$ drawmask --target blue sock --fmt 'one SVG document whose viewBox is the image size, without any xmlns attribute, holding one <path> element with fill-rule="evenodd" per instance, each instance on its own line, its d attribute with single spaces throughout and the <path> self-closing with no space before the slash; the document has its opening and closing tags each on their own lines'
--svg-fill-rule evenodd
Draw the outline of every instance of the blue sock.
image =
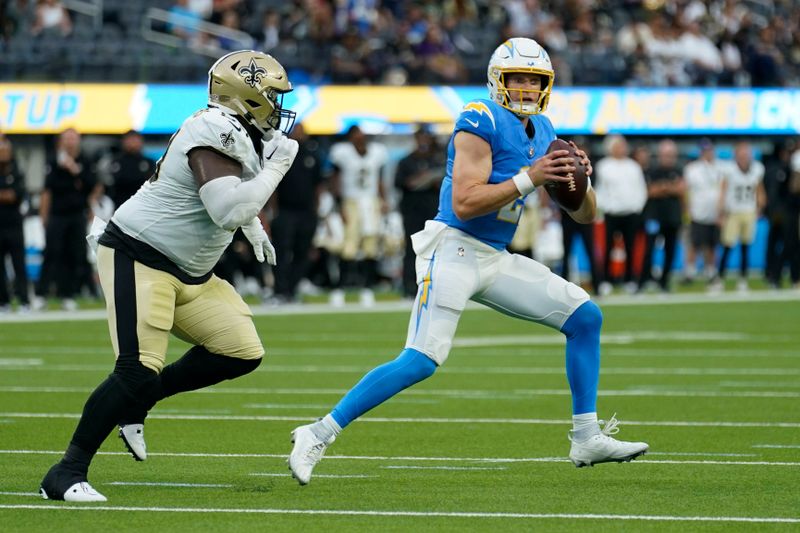
<svg viewBox="0 0 800 533">
<path fill-rule="evenodd" d="M 567 376 L 572 395 L 573 409 L 573 415 L 596 412 L 596 404 L 599 376 L 600 352 L 600 331 L 602 323 L 602 313 L 599 307 L 592 301 L 587 301 L 574 311 L 560 330 L 567 336 L 566 351 L 566 366 Z"/>
<path fill-rule="evenodd" d="M 410 386 L 432 375 L 437 367 L 436 363 L 427 356 L 419 351 L 407 348 L 394 360 L 375 368 L 363 377 L 360 382 L 345 395 L 331 412 L 332 417 L 342 429 L 355 419 Z"/>
</svg>

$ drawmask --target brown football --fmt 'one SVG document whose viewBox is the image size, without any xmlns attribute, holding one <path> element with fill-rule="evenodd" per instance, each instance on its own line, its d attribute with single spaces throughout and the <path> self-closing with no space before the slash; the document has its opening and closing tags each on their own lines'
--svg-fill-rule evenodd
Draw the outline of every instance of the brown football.
<svg viewBox="0 0 800 533">
<path fill-rule="evenodd" d="M 576 153 L 576 149 L 569 143 L 561 139 L 556 139 L 548 146 L 547 153 L 559 150 L 566 150 L 570 152 L 570 156 L 574 159 L 574 165 L 576 169 L 571 175 L 572 180 L 567 182 L 556 182 L 552 181 L 546 182 L 545 187 L 551 198 L 563 208 L 572 211 L 577 210 L 582 204 L 586 194 L 587 186 L 587 170 L 586 166 L 582 164 L 581 159 Z"/>
</svg>

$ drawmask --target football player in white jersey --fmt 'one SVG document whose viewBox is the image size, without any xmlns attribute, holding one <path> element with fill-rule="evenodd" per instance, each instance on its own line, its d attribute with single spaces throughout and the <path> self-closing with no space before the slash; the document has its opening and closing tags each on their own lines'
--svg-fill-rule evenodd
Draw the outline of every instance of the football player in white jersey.
<svg viewBox="0 0 800 533">
<path fill-rule="evenodd" d="M 289 168 L 298 150 L 298 144 L 284 135 L 294 122 L 294 113 L 282 107 L 283 95 L 293 89 L 284 69 L 274 58 L 261 52 L 237 51 L 220 58 L 209 70 L 208 107 L 190 116 L 173 136 L 151 179 L 115 213 L 97 242 L 98 271 L 106 299 L 109 327 L 117 363 L 111 375 L 91 393 L 64 457 L 44 476 L 40 491 L 43 498 L 81 502 L 106 501 L 87 481 L 88 469 L 93 456 L 115 425 L 121 424 L 120 435 L 137 461 L 146 459 L 143 432 L 143 419 L 156 402 L 173 394 L 205 387 L 252 372 L 260 363 L 264 351 L 247 305 L 229 284 L 213 275 L 212 269 L 232 239 L 234 231 L 241 227 L 259 260 L 275 264 L 274 250 L 257 216 Z M 170 333 L 194 345 L 181 359 L 164 367 Z"/>
<path fill-rule="evenodd" d="M 342 214 L 345 224 L 345 234 L 343 247 L 341 253 L 341 284 L 345 286 L 362 285 L 361 301 L 362 305 L 370 305 L 375 302 L 371 289 L 377 280 L 377 259 L 379 243 L 379 234 L 382 212 L 385 208 L 385 194 L 382 182 L 382 173 L 388 158 L 388 153 L 384 145 L 377 142 L 368 142 L 366 136 L 358 126 L 352 126 L 347 133 L 347 141 L 335 144 L 331 149 L 329 159 L 337 170 L 335 180 L 337 192 L 342 202 Z M 332 303 L 341 302 L 342 296 L 334 292 L 331 299 Z M 358 271 L 363 275 L 359 280 Z"/>
<path fill-rule="evenodd" d="M 718 279 L 713 283 L 713 288 L 718 289 L 724 279 L 729 255 L 732 248 L 738 241 L 741 245 L 740 278 L 737 284 L 738 291 L 748 290 L 747 274 L 749 245 L 754 241 L 757 216 L 765 205 L 766 195 L 763 182 L 765 170 L 763 163 L 754 160 L 750 143 L 742 141 L 736 144 L 734 151 L 734 161 L 726 165 L 723 170 L 723 178 L 719 200 L 719 211 L 721 219 L 721 241 L 724 247 L 720 261 Z"/>
<path fill-rule="evenodd" d="M 698 250 L 703 254 L 703 261 L 707 276 L 705 280 L 712 280 L 716 275 L 716 250 L 719 240 L 718 212 L 723 164 L 716 159 L 714 145 L 709 139 L 701 139 L 700 144 L 700 158 L 686 165 L 684 172 L 687 187 L 685 205 L 687 205 L 691 222 L 690 231 L 686 253 L 685 279 L 693 280 L 696 273 L 696 259 Z"/>
</svg>

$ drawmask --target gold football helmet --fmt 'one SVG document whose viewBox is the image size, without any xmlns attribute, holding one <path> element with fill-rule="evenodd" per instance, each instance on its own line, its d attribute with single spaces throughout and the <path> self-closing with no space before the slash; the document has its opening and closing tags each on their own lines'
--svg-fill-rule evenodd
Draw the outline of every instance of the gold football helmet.
<svg viewBox="0 0 800 533">
<path fill-rule="evenodd" d="M 297 113 L 283 108 L 283 95 L 293 90 L 285 70 L 277 60 L 265 53 L 249 50 L 231 52 L 217 60 L 209 71 L 209 105 L 224 108 L 240 116 L 264 133 L 271 129 L 280 129 L 286 133 L 290 132 Z"/>
</svg>

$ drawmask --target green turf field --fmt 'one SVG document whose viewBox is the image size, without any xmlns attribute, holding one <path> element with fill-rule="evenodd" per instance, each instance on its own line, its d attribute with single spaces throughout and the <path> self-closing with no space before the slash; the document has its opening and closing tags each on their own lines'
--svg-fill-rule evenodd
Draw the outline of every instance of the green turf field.
<svg viewBox="0 0 800 533">
<path fill-rule="evenodd" d="M 106 325 L 101 321 L 0 324 L 0 531 L 180 531 L 354 530 L 739 531 L 800 530 L 800 301 L 718 303 L 701 301 L 695 304 L 606 305 L 600 404 L 601 418 L 616 413 L 621 422 L 620 439 L 649 441 L 652 453 L 634 462 L 577 469 L 567 460 L 570 402 L 563 367 L 563 340 L 557 333 L 488 311 L 467 310 L 449 361 L 436 375 L 380 407 L 349 427 L 330 449 L 309 486 L 297 486 L 285 466 L 291 428 L 324 414 L 365 371 L 399 353 L 405 337 L 407 312 L 260 316 L 255 318 L 269 356 L 256 373 L 212 389 L 168 399 L 157 406 L 146 425 L 149 460 L 136 464 L 115 435 L 107 440 L 90 473 L 90 482 L 110 500 L 97 506 L 46 502 L 33 495 L 43 474 L 65 448 L 88 393 L 113 368 Z M 176 339 L 171 345 L 169 359 L 176 359 L 186 347 Z"/>
</svg>

